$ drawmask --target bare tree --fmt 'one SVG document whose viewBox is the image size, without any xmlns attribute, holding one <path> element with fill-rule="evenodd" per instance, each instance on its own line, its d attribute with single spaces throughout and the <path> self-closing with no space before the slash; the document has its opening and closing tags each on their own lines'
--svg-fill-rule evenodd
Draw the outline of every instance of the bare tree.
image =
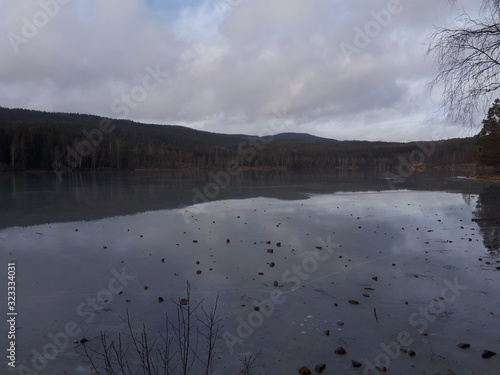
<svg viewBox="0 0 500 375">
<path fill-rule="evenodd" d="M 255 362 L 262 352 L 260 350 L 258 353 L 254 355 L 250 355 L 246 356 L 242 359 L 239 361 L 242 363 L 243 367 L 239 374 L 240 375 L 257 375 L 257 371 L 255 369 Z"/>
<path fill-rule="evenodd" d="M 207 311 L 203 306 L 203 300 L 197 303 L 191 301 L 190 284 L 186 285 L 186 298 L 172 300 L 176 311 L 176 317 L 172 319 L 166 314 L 165 319 L 165 326 L 162 331 L 152 335 L 144 324 L 137 330 L 133 319 L 127 311 L 126 317 L 122 319 L 128 329 L 125 334 L 111 335 L 101 332 L 99 338 L 95 344 L 84 342 L 77 350 L 83 357 L 85 361 L 90 367 L 90 373 L 98 375 L 135 375 L 139 374 L 148 375 L 189 375 L 195 372 L 207 375 L 212 373 L 217 340 L 224 323 L 217 311 L 219 297 L 217 296 L 214 306 Z M 249 364 L 245 364 L 245 368 L 252 370 L 254 358 Z M 199 308 L 203 314 L 197 314 Z"/>
<path fill-rule="evenodd" d="M 447 116 L 453 120 L 469 126 L 477 127 L 476 116 L 479 111 L 485 112 L 500 86 L 500 0 L 483 0 L 480 17 L 473 18 L 465 12 L 453 22 L 452 27 L 436 27 L 428 40 L 428 47 L 427 54 L 434 56 L 438 70 L 437 76 L 430 84 L 431 88 L 443 88 L 443 96 L 441 104 Z M 456 6 L 456 0 L 449 0 L 451 6 Z"/>
</svg>

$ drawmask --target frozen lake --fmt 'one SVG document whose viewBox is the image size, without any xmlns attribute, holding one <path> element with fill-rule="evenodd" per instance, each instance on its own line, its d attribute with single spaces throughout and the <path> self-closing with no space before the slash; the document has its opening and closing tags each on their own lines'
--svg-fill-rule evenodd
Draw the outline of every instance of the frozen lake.
<svg viewBox="0 0 500 375">
<path fill-rule="evenodd" d="M 207 311 L 219 297 L 217 313 L 224 320 L 215 351 L 213 374 L 238 374 L 243 356 L 256 355 L 255 372 L 262 374 L 298 374 L 300 368 L 326 364 L 325 374 L 376 374 L 385 366 L 391 374 L 498 374 L 500 356 L 482 359 L 484 349 L 500 353 L 500 252 L 500 184 L 476 181 L 445 174 L 416 174 L 396 184 L 379 176 L 354 172 L 302 173 L 247 171 L 226 181 L 203 173 L 184 174 L 143 172 L 125 173 L 70 174 L 59 184 L 51 174 L 0 174 L 0 249 L 5 270 L 8 262 L 16 263 L 16 369 L 8 367 L 5 355 L 0 362 L 8 374 L 17 374 L 21 368 L 35 374 L 90 374 L 90 366 L 80 354 L 83 344 L 72 342 L 86 338 L 88 347 L 98 347 L 100 331 L 112 335 L 127 331 L 123 319 L 128 311 L 139 327 L 144 323 L 152 337 L 163 331 L 165 313 L 175 316 L 174 300 L 186 297 L 186 282 L 191 285 L 190 307 L 202 301 Z M 470 343 L 470 348 L 458 348 L 458 343 Z M 347 354 L 333 353 L 342 346 Z M 3 336 L 2 349 L 9 341 Z M 353 360 L 362 365 L 353 368 Z"/>
</svg>

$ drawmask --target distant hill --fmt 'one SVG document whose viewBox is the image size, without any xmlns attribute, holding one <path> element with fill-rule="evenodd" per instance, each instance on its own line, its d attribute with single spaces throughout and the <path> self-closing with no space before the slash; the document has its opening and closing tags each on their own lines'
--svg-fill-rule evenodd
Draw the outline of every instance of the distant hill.
<svg viewBox="0 0 500 375">
<path fill-rule="evenodd" d="M 402 163 L 418 164 L 418 168 L 445 168 L 477 162 L 477 148 L 472 138 L 446 140 L 431 143 L 432 152 L 424 151 L 418 143 L 351 141 L 342 141 L 319 137 L 305 133 L 283 133 L 265 138 L 241 134 L 222 134 L 203 131 L 175 125 L 143 124 L 128 120 L 109 119 L 85 114 L 53 113 L 21 109 L 9 109 L 0 107 L 0 170 L 27 170 L 65 168 L 65 170 L 159 168 L 163 169 L 198 168 L 225 169 L 229 164 L 250 168 L 374 168 L 380 170 L 388 170 L 400 167 Z"/>
<path fill-rule="evenodd" d="M 190 147 L 197 146 L 210 146 L 214 147 L 221 144 L 236 143 L 240 142 L 245 136 L 243 135 L 235 135 L 223 134 L 201 131 L 186 127 L 175 125 L 169 125 L 147 124 L 139 123 L 129 120 L 105 118 L 99 116 L 83 114 L 48 112 L 20 109 L 9 109 L 0 107 L 0 128 L 5 127 L 19 126 L 24 127 L 48 128 L 60 131 L 80 131 L 83 129 L 99 128 L 99 123 L 104 119 L 111 121 L 116 128 L 111 134 L 113 137 L 122 136 L 126 138 L 135 137 L 137 142 L 174 143 L 178 146 Z M 160 138 L 150 137 L 151 133 Z"/>
<path fill-rule="evenodd" d="M 310 142 L 339 142 L 338 140 L 319 137 L 307 133 L 303 133 L 285 132 L 286 133 L 281 133 L 273 136 L 273 140 L 280 141 L 289 141 Z"/>
</svg>

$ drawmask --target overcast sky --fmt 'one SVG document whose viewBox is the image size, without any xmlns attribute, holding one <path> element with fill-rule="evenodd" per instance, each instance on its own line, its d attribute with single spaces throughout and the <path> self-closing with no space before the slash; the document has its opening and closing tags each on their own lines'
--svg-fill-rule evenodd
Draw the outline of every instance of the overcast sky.
<svg viewBox="0 0 500 375">
<path fill-rule="evenodd" d="M 430 93 L 425 87 L 436 74 L 432 58 L 425 55 L 425 42 L 435 25 L 449 25 L 464 9 L 472 15 L 477 15 L 479 0 L 461 0 L 457 9 L 451 9 L 446 0 L 65 0 L 0 0 L 0 106 L 51 111 L 86 113 L 115 118 L 125 118 L 151 123 L 183 125 L 212 132 L 255 134 L 267 134 L 278 126 L 283 131 L 309 133 L 330 138 L 396 141 L 425 140 L 469 136 L 479 131 L 446 122 L 439 108 L 439 92 Z"/>
</svg>

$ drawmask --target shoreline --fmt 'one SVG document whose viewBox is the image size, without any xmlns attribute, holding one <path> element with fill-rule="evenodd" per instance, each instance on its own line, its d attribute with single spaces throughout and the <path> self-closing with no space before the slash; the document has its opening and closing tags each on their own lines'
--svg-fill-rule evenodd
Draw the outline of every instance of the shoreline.
<svg viewBox="0 0 500 375">
<path fill-rule="evenodd" d="M 469 177 L 479 180 L 490 181 L 496 182 L 500 182 L 500 172 L 484 172 L 486 173 L 474 174 Z"/>
<path fill-rule="evenodd" d="M 184 166 L 175 168 L 150 167 L 126 168 L 111 168 L 83 169 L 73 170 L 69 173 L 77 172 L 81 173 L 96 172 L 160 172 L 195 172 L 199 171 L 224 170 L 224 168 L 215 166 L 207 167 Z M 467 164 L 463 165 L 445 166 L 444 165 L 422 166 L 415 166 L 414 172 L 418 173 L 432 171 L 460 171 L 466 173 L 480 167 Z M 273 170 L 280 171 L 295 170 L 295 169 L 289 166 L 275 166 L 271 165 L 251 166 L 246 166 L 242 165 L 237 168 L 241 171 L 269 171 Z M 371 170 L 380 172 L 383 171 L 394 171 L 396 168 L 381 169 L 377 168 L 354 166 L 346 166 L 342 167 L 320 167 L 312 169 L 325 170 Z M 4 169 L 0 169 L 0 173 L 54 173 L 54 170 L 32 169 L 20 170 Z M 491 176 L 496 180 L 500 180 L 500 171 L 498 172 L 492 172 L 474 173 L 466 176 L 473 178 L 479 178 Z M 310 168 L 299 168 L 298 170 L 306 170 Z"/>
</svg>

